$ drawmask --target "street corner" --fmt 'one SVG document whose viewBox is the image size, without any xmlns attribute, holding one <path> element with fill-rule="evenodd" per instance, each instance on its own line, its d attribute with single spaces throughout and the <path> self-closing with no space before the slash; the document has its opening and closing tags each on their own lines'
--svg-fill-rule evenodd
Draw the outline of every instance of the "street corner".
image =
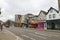
<svg viewBox="0 0 60 40">
<path fill-rule="evenodd" d="M 50 32 L 60 33 L 60 30 L 45 30 L 43 31 Z"/>
<path fill-rule="evenodd" d="M 5 32 L 8 36 L 9 34 L 10 39 L 13 40 L 24 40 L 22 38 L 9 31 L 10 30 L 5 30 Z"/>
</svg>

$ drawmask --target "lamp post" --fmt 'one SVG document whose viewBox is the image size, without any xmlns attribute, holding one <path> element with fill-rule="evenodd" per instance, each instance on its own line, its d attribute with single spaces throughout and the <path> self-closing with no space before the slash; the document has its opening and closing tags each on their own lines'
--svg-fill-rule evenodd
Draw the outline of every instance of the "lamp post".
<svg viewBox="0 0 60 40">
<path fill-rule="evenodd" d="M 0 9 L 0 15 L 1 13 L 1 7 Z"/>
</svg>

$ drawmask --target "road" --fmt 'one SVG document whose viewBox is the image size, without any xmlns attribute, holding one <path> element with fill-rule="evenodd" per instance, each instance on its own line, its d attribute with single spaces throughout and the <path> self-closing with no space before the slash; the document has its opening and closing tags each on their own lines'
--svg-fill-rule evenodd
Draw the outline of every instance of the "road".
<svg viewBox="0 0 60 40">
<path fill-rule="evenodd" d="M 25 28 L 15 27 L 10 27 L 12 28 L 7 28 L 7 29 L 15 34 L 20 37 L 24 39 L 25 40 L 60 40 L 60 33 L 55 32 L 43 31 L 38 30 L 34 29 Z"/>
</svg>

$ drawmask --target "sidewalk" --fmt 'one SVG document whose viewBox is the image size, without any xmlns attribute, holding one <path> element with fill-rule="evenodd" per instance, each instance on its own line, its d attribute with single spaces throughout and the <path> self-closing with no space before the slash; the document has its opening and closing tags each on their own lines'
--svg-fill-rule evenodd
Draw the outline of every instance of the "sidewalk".
<svg viewBox="0 0 60 40">
<path fill-rule="evenodd" d="M 2 31 L 0 29 L 0 40 L 24 40 L 22 39 L 21 38 L 17 36 L 5 29 Z"/>
<path fill-rule="evenodd" d="M 45 30 L 51 32 L 56 32 L 60 33 L 60 30 Z"/>
<path fill-rule="evenodd" d="M 41 30 L 37 28 L 36 29 L 34 28 L 27 28 L 32 30 L 35 29 L 33 30 L 44 31 L 51 32 L 55 32 L 60 33 L 60 30 L 47 30 L 49 29 L 45 30 Z"/>
</svg>

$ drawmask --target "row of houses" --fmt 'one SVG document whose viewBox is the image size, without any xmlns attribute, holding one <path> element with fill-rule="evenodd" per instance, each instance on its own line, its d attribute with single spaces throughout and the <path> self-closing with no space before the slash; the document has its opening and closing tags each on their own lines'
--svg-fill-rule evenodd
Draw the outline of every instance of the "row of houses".
<svg viewBox="0 0 60 40">
<path fill-rule="evenodd" d="M 46 12 L 42 10 L 40 11 L 38 15 L 34 15 L 29 13 L 25 15 L 16 15 L 15 18 L 16 21 L 14 21 L 18 24 L 16 25 L 20 25 L 16 27 L 24 27 L 37 28 L 42 30 L 43 28 L 43 30 L 50 29 L 60 29 L 60 15 L 59 11 L 52 7 L 49 7 L 51 8 L 47 11 L 49 12 Z"/>
</svg>

